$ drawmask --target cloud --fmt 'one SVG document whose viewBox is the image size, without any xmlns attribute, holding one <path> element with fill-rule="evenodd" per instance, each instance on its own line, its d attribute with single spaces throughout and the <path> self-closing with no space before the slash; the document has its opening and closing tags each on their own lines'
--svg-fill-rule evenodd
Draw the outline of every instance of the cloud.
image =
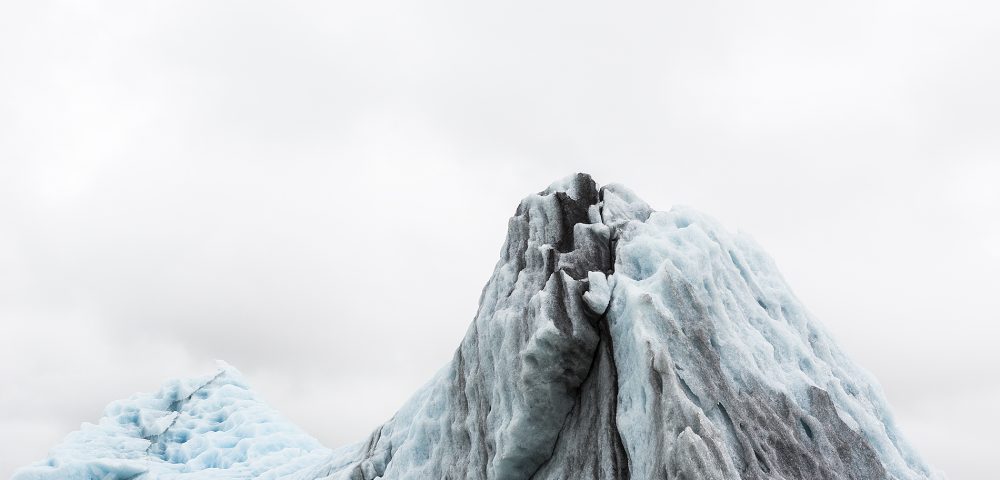
<svg viewBox="0 0 1000 480">
<path fill-rule="evenodd" d="M 986 457 L 962 458 L 958 444 L 933 440 L 958 428 L 927 412 L 950 410 L 956 401 L 941 390 L 975 398 L 992 387 L 982 378 L 995 378 L 1000 234 L 995 196 L 1000 67 L 995 6 L 982 2 L 850 2 L 827 5 L 796 2 L 603 5 L 591 2 L 518 2 L 489 6 L 452 2 L 277 3 L 255 2 L 35 2 L 0 6 L 0 238 L 0 377 L 15 393 L 0 397 L 0 430 L 24 433 L 0 439 L 1 473 L 43 456 L 46 447 L 84 420 L 94 421 L 107 401 L 152 388 L 167 377 L 199 372 L 220 357 L 241 368 L 270 402 L 331 446 L 364 437 L 449 359 L 472 317 L 518 199 L 573 171 L 589 171 L 601 182 L 624 182 L 658 208 L 690 204 L 755 237 L 775 258 L 797 292 L 858 362 L 876 373 L 928 461 L 946 470 L 986 473 Z"/>
</svg>

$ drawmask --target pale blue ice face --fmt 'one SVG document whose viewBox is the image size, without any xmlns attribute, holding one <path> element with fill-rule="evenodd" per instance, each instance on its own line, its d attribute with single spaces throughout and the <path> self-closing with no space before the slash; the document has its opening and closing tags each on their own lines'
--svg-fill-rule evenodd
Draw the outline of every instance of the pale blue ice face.
<svg viewBox="0 0 1000 480">
<path fill-rule="evenodd" d="M 288 422 L 255 396 L 234 368 L 224 365 L 210 376 L 168 381 L 157 393 L 136 395 L 110 404 L 98 424 L 84 424 L 80 430 L 71 434 L 50 452 L 50 459 L 22 470 L 13 477 L 18 480 L 49 479 L 76 480 L 120 480 L 136 478 L 189 479 L 207 479 L 282 478 L 329 457 L 331 452 L 297 427 Z"/>
<path fill-rule="evenodd" d="M 671 395 L 688 415 L 705 420 L 701 437 L 722 436 L 730 448 L 738 445 L 726 413 L 717 405 L 720 398 L 715 378 L 694 374 L 699 352 L 692 351 L 689 336 L 707 334 L 710 347 L 717 354 L 723 382 L 742 392 L 764 391 L 790 399 L 794 411 L 815 413 L 811 393 L 817 388 L 829 393 L 840 420 L 872 447 L 891 479 L 937 478 L 899 433 L 876 379 L 850 362 L 818 322 L 812 319 L 780 275 L 772 260 L 748 236 L 730 234 L 714 220 L 687 207 L 652 213 L 646 220 L 623 223 L 616 251 L 615 273 L 611 277 L 611 303 L 607 313 L 614 343 L 619 379 L 618 428 L 629 454 L 634 478 L 654 478 L 656 461 L 650 460 L 646 442 L 665 427 L 650 416 L 647 401 L 659 394 L 640 372 L 650 369 L 674 371 Z M 745 465 L 740 463 L 739 452 L 732 451 L 716 472 L 724 478 L 738 478 Z M 699 436 L 687 433 L 674 446 L 701 445 Z M 816 435 L 807 425 L 818 420 L 802 412 L 807 437 Z M 675 429 L 685 431 L 688 420 L 677 417 Z"/>
</svg>

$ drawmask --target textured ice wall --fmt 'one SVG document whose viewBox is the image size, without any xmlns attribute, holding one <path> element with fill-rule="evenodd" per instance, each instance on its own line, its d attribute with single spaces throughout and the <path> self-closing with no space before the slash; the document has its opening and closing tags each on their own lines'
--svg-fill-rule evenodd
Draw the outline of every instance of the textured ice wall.
<svg viewBox="0 0 1000 480">
<path fill-rule="evenodd" d="M 111 404 L 100 424 L 72 434 L 44 462 L 21 471 L 14 480 L 233 479 L 333 480 L 416 479 L 798 479 L 907 480 L 944 478 L 930 470 L 900 436 L 876 381 L 849 361 L 793 295 L 767 256 L 745 236 L 731 234 L 709 218 L 684 207 L 658 213 L 622 186 L 598 188 L 589 175 L 571 176 L 522 201 L 511 220 L 499 263 L 483 291 L 478 312 L 452 361 L 365 441 L 331 452 L 281 418 L 253 396 L 231 368 L 206 378 L 168 383 L 161 392 Z"/>
<path fill-rule="evenodd" d="M 607 313 L 619 374 L 618 427 L 629 458 L 633 478 L 901 479 L 932 478 L 932 473 L 899 435 L 878 385 L 870 375 L 854 366 L 797 300 L 767 255 L 746 236 L 730 234 L 713 220 L 685 207 L 657 213 L 635 206 L 636 199 L 621 187 L 605 188 L 605 211 L 614 212 L 616 255 L 611 304 Z"/>
<path fill-rule="evenodd" d="M 597 214 L 598 192 L 591 178 L 575 175 L 523 200 L 510 220 L 507 239 L 499 263 L 483 291 L 478 312 L 451 364 L 370 439 L 368 450 L 352 474 L 359 478 L 428 479 L 432 478 L 513 480 L 529 478 L 551 455 L 569 414 L 576 404 L 580 387 L 588 376 L 600 336 L 596 324 L 599 316 L 591 312 L 583 301 L 589 271 L 605 272 L 611 268 L 610 229 L 601 223 Z"/>
</svg>

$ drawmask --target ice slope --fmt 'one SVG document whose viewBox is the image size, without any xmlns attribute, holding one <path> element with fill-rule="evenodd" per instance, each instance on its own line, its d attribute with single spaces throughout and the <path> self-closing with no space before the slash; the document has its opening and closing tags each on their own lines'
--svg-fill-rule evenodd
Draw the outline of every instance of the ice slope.
<svg viewBox="0 0 1000 480">
<path fill-rule="evenodd" d="M 940 479 L 902 439 L 876 381 L 850 361 L 796 299 L 769 258 L 748 237 L 731 234 L 709 218 L 685 207 L 657 213 L 623 186 L 600 187 L 580 173 L 523 200 L 512 217 L 499 263 L 482 293 L 479 309 L 453 360 L 364 442 L 335 451 L 327 450 L 258 401 L 229 367 L 208 378 L 167 384 L 161 392 L 113 403 L 100 423 L 70 435 L 45 462 L 22 470 L 14 479 L 100 479 L 249 478 L 298 480 L 337 479 L 778 479 Z"/>
<path fill-rule="evenodd" d="M 209 376 L 168 382 L 156 394 L 140 394 L 109 404 L 98 424 L 86 424 L 51 450 L 49 460 L 21 469 L 13 478 L 19 480 L 51 479 L 70 480 L 182 479 L 186 480 L 247 479 L 277 479 L 329 458 L 333 453 L 317 441 L 280 417 L 277 413 L 259 400 L 247 387 L 237 370 L 221 364 L 219 370 Z"/>
<path fill-rule="evenodd" d="M 614 196 L 609 192 L 625 192 L 620 186 L 605 189 L 606 210 L 615 211 L 617 245 L 611 304 L 607 314 L 619 373 L 618 426 L 634 478 L 657 478 L 665 472 L 672 478 L 921 479 L 935 477 L 900 436 L 876 380 L 854 365 L 793 295 L 769 257 L 746 236 L 729 234 L 713 220 L 686 207 L 648 214 L 620 199 L 636 200 L 629 194 Z"/>
</svg>

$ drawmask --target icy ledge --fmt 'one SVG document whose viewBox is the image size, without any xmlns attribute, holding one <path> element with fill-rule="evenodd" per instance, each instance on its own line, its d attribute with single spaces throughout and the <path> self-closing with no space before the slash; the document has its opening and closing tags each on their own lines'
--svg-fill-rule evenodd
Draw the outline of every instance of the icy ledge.
<svg viewBox="0 0 1000 480">
<path fill-rule="evenodd" d="M 590 177 L 579 173 L 523 200 L 510 220 L 507 239 L 494 273 L 484 289 L 476 317 L 451 362 L 366 441 L 334 451 L 328 450 L 259 401 L 230 366 L 206 378 L 169 382 L 160 392 L 111 403 L 99 425 L 86 425 L 52 450 L 49 459 L 21 470 L 14 480 L 291 479 L 654 479 L 940 479 L 902 439 L 876 381 L 850 361 L 796 299 L 769 258 L 749 238 L 728 233 L 708 217 L 686 208 L 657 213 L 626 188 L 612 184 L 599 189 Z"/>
</svg>

